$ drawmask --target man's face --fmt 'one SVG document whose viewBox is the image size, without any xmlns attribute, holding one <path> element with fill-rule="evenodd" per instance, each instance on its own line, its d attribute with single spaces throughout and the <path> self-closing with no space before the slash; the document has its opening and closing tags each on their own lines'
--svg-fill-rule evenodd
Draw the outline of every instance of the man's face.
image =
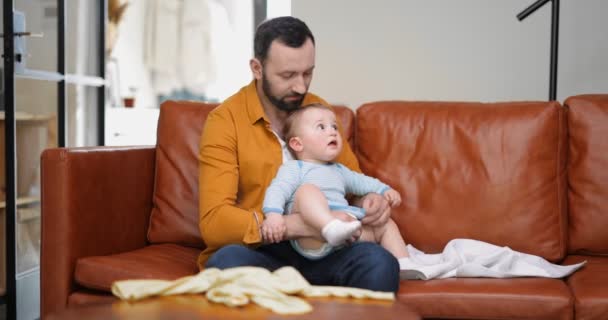
<svg viewBox="0 0 608 320">
<path fill-rule="evenodd" d="M 315 49 L 311 40 L 307 39 L 305 43 L 299 48 L 291 48 L 275 40 L 270 46 L 267 57 L 262 66 L 261 79 L 263 93 L 271 103 L 281 110 L 289 112 L 300 107 L 305 95 L 308 91 L 312 77 L 315 60 Z"/>
</svg>

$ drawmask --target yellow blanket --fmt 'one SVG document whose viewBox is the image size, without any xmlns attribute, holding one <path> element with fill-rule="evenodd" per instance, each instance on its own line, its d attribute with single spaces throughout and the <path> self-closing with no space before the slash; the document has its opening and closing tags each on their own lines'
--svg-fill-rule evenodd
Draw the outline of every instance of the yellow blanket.
<svg viewBox="0 0 608 320">
<path fill-rule="evenodd" d="M 112 286 L 112 293 L 119 298 L 125 300 L 138 300 L 153 296 L 164 296 L 182 294 L 190 294 L 206 292 L 207 299 L 213 302 L 220 303 L 233 307 L 247 304 L 251 301 L 274 312 L 282 314 L 298 314 L 310 312 L 312 308 L 309 303 L 302 299 L 292 295 L 300 295 L 306 297 L 325 297 L 329 296 L 380 299 L 381 300 L 395 300 L 393 292 L 381 292 L 349 287 L 323 286 L 311 286 L 298 271 L 291 267 L 284 267 L 271 272 L 264 268 L 252 267 L 239 267 L 222 270 L 212 268 L 206 269 L 195 275 L 181 278 L 173 281 L 157 280 L 127 280 L 114 282 Z"/>
</svg>

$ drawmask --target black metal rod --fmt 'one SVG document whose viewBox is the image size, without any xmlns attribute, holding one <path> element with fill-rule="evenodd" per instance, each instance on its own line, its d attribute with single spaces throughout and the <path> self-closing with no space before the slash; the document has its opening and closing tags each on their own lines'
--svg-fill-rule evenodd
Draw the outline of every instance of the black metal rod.
<svg viewBox="0 0 608 320">
<path fill-rule="evenodd" d="M 63 76 L 62 80 L 58 82 L 57 93 L 57 110 L 58 114 L 57 119 L 58 140 L 57 142 L 59 147 L 66 147 L 66 93 L 66 83 L 65 79 L 66 71 L 66 50 L 65 39 L 66 13 L 65 0 L 57 0 L 57 72 Z"/>
<path fill-rule="evenodd" d="M 106 56 L 105 47 L 106 30 L 107 10 L 107 0 L 99 1 L 100 5 L 99 9 L 100 11 L 99 15 L 98 30 L 99 39 L 98 44 L 98 74 L 100 78 L 105 79 L 105 54 Z M 105 100 L 106 84 L 97 88 L 97 134 L 98 146 L 105 146 Z"/>
<path fill-rule="evenodd" d="M 253 23 L 254 23 L 253 29 L 255 33 L 255 31 L 258 25 L 265 21 L 267 17 L 267 1 L 265 0 L 254 0 L 254 6 L 253 10 L 254 14 L 254 19 Z"/>
<path fill-rule="evenodd" d="M 552 13 L 551 36 L 551 46 L 550 69 L 550 79 L 549 96 L 549 100 L 552 101 L 556 100 L 558 68 L 558 52 L 559 30 L 559 14 L 560 4 L 559 0 L 552 0 Z"/>
<path fill-rule="evenodd" d="M 16 164 L 16 146 L 15 131 L 16 123 L 15 119 L 14 74 L 14 66 L 13 1 L 3 1 L 3 31 L 4 35 L 3 39 L 4 43 L 4 79 L 5 131 L 5 169 L 6 188 L 5 211 L 6 227 L 5 232 L 6 242 L 6 283 L 7 319 L 15 319 L 17 315 L 16 305 L 16 253 L 15 224 L 16 202 L 16 178 L 15 174 Z"/>
<path fill-rule="evenodd" d="M 539 0 L 517 15 L 518 20 L 521 21 L 534 12 L 546 3 L 552 1 L 552 9 L 550 53 L 550 64 L 549 87 L 549 100 L 552 101 L 556 100 L 557 84 L 558 60 L 558 51 L 559 29 L 559 9 L 560 5 L 559 0 Z"/>
<path fill-rule="evenodd" d="M 521 12 L 517 15 L 518 20 L 521 21 L 527 17 L 529 15 L 534 12 L 541 7 L 546 3 L 552 0 L 538 0 L 527 8 Z"/>
</svg>

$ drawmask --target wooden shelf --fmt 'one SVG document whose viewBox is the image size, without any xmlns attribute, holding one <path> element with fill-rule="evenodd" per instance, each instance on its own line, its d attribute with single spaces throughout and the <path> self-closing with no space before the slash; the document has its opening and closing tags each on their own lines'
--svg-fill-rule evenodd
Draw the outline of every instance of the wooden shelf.
<svg viewBox="0 0 608 320">
<path fill-rule="evenodd" d="M 16 201 L 16 205 L 17 207 L 31 204 L 39 203 L 40 201 L 41 200 L 37 197 L 18 197 Z M 0 201 L 0 209 L 4 209 L 6 206 L 6 202 L 4 201 Z"/>
<path fill-rule="evenodd" d="M 17 207 L 16 214 L 16 223 L 25 223 L 29 221 L 39 219 L 40 217 L 40 208 L 20 208 L 20 206 L 23 206 L 40 203 L 40 199 L 36 197 L 19 197 L 16 202 Z M 5 206 L 6 208 L 6 202 L 1 200 L 0 205 L 0 213 L 3 213 Z"/>
<path fill-rule="evenodd" d="M 20 111 L 16 111 L 18 112 L 15 112 L 15 120 L 18 121 L 47 121 L 53 119 L 54 119 L 54 115 L 38 114 L 33 114 L 25 112 Z M 4 111 L 0 111 L 0 121 L 4 121 L 5 119 L 5 113 Z"/>
</svg>

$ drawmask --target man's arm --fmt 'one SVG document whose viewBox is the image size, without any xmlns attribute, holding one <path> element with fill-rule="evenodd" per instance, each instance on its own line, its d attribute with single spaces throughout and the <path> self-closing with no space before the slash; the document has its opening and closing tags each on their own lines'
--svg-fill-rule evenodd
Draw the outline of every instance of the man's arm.
<svg viewBox="0 0 608 320">
<path fill-rule="evenodd" d="M 207 118 L 201 139 L 199 153 L 199 227 L 203 240 L 209 249 L 218 249 L 227 244 L 256 244 L 262 241 L 259 231 L 259 224 L 263 219 L 262 214 L 246 210 L 240 208 L 236 206 L 239 178 L 239 170 L 237 158 L 236 126 L 225 110 L 215 109 Z"/>
</svg>

